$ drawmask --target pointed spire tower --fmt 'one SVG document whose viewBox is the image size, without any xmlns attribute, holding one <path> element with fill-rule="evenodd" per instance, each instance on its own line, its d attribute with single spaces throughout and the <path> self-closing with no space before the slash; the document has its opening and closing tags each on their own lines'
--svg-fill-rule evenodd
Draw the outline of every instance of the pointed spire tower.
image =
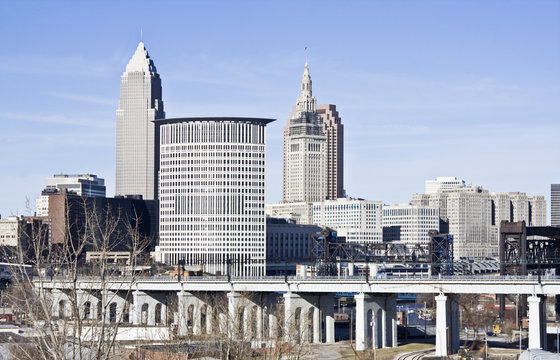
<svg viewBox="0 0 560 360">
<path fill-rule="evenodd" d="M 296 106 L 297 110 L 311 112 L 315 111 L 316 101 L 312 94 L 312 82 L 307 61 L 306 61 L 305 65 L 305 69 L 302 77 L 301 88 L 301 92 L 297 100 L 297 104 Z"/>
<path fill-rule="evenodd" d="M 316 100 L 312 93 L 312 83 L 307 60 L 301 82 L 301 91 L 296 103 L 284 129 L 283 189 L 283 202 L 314 202 L 323 201 L 326 196 L 326 183 L 325 179 L 326 169 L 326 137 L 323 131 L 321 119 L 316 110 Z"/>
<path fill-rule="evenodd" d="M 161 81 L 159 74 L 142 41 L 140 41 L 121 78 L 120 99 L 116 115 L 117 120 L 116 153 L 115 195 L 140 195 L 147 200 L 157 200 L 157 182 L 159 159 L 159 140 L 153 120 L 166 117 L 163 108 Z"/>
</svg>

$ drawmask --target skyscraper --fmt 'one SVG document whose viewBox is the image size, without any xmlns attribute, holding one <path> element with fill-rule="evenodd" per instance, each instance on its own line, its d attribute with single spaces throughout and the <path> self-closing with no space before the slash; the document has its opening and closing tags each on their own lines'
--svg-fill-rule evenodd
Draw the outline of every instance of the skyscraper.
<svg viewBox="0 0 560 360">
<path fill-rule="evenodd" d="M 283 170 L 283 202 L 316 202 L 324 200 L 327 194 L 326 185 L 326 158 L 327 154 L 326 145 L 327 138 L 324 133 L 321 118 L 316 110 L 316 101 L 312 94 L 312 83 L 307 62 L 306 62 L 301 84 L 301 91 L 295 107 L 292 112 L 284 129 Z"/>
<path fill-rule="evenodd" d="M 551 226 L 560 227 L 560 184 L 551 184 Z"/>
<path fill-rule="evenodd" d="M 166 117 L 163 108 L 161 81 L 154 64 L 150 58 L 144 44 L 140 42 L 134 54 L 130 60 L 121 78 L 120 99 L 117 111 L 116 156 L 115 195 L 140 195 L 147 200 L 157 199 L 157 182 L 159 150 L 157 139 L 159 137 L 153 120 Z"/>
<path fill-rule="evenodd" d="M 321 118 L 323 127 L 323 131 L 327 138 L 326 151 L 326 198 L 331 200 L 344 197 L 343 170 L 343 126 L 335 104 L 317 105 L 317 112 Z"/>
<path fill-rule="evenodd" d="M 265 274 L 266 251 L 265 247 L 266 235 L 264 206 L 265 172 L 265 127 L 272 119 L 244 118 L 180 118 L 157 120 L 160 131 L 160 182 L 159 187 L 160 199 L 160 242 L 156 252 L 163 263 L 174 264 L 184 261 L 185 265 L 203 269 L 206 273 L 261 276 Z"/>
</svg>

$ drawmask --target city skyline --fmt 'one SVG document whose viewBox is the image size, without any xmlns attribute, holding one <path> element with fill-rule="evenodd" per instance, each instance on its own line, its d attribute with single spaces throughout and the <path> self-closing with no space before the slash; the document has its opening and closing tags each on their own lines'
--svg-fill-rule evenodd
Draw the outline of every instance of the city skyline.
<svg viewBox="0 0 560 360">
<path fill-rule="evenodd" d="M 201 116 L 260 116 L 278 119 L 268 128 L 266 203 L 274 203 L 282 198 L 282 127 L 297 96 L 302 67 L 307 56 L 313 73 L 314 93 L 319 104 L 336 104 L 345 124 L 345 188 L 348 195 L 391 203 L 408 202 L 412 193 L 423 193 L 424 181 L 441 176 L 456 176 L 495 192 L 520 191 L 533 195 L 546 195 L 550 210 L 550 185 L 560 180 L 560 169 L 550 162 L 558 152 L 557 143 L 560 84 L 560 21 L 554 16 L 560 9 L 556 2 L 455 2 L 451 4 L 429 1 L 418 4 L 405 1 L 394 4 L 356 2 L 341 8 L 336 2 L 300 4 L 293 2 L 263 6 L 250 2 L 235 4 L 221 3 L 218 8 L 201 3 L 161 4 L 161 15 L 148 21 L 141 15 L 149 3 L 134 8 L 126 4 L 106 4 L 98 9 L 90 4 L 55 6 L 38 3 L 3 3 L 0 8 L 13 15 L 0 25 L 4 54 L 0 62 L 6 71 L 5 87 L 0 98 L 1 141 L 4 160 L 0 209 L 2 217 L 26 212 L 25 197 L 32 202 L 41 192 L 45 179 L 59 173 L 94 173 L 107 180 L 107 195 L 114 194 L 115 112 L 118 106 L 120 76 L 140 40 L 140 31 L 162 79 L 163 97 L 168 117 Z M 315 14 L 304 22 L 296 15 L 303 10 Z M 308 29 L 308 36 L 301 37 L 301 27 Z M 138 16 L 122 17 L 124 11 Z"/>
</svg>

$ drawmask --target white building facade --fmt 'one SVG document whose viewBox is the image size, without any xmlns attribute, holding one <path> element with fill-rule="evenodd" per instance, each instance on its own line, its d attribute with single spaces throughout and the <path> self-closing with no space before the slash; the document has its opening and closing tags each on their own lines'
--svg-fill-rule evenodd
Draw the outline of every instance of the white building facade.
<svg viewBox="0 0 560 360">
<path fill-rule="evenodd" d="M 185 265 L 202 268 L 207 273 L 258 276 L 265 275 L 266 244 L 266 227 L 264 206 L 265 178 L 265 125 L 274 120 L 253 118 L 181 118 L 156 121 L 160 132 L 160 181 L 159 186 L 160 226 L 160 241 L 157 251 L 166 264 L 177 264 L 184 261 Z"/>
<path fill-rule="evenodd" d="M 293 203 L 286 203 L 270 204 L 266 204 L 265 208 L 265 212 L 267 216 L 274 218 L 280 218 L 288 220 L 293 220 L 297 224 L 305 225 L 309 225 L 313 224 L 313 203 L 301 202 L 295 202 Z"/>
<path fill-rule="evenodd" d="M 283 202 L 315 202 L 324 200 L 327 195 L 326 165 L 327 153 L 327 138 L 324 133 L 321 118 L 316 110 L 316 101 L 312 94 L 312 84 L 307 62 L 306 63 L 301 85 L 301 92 L 297 100 L 297 104 L 292 112 L 284 129 L 283 142 Z"/>
<path fill-rule="evenodd" d="M 470 184 L 466 184 L 465 180 L 461 180 L 455 177 L 438 177 L 434 180 L 425 180 L 425 194 L 432 194 L 436 193 L 440 190 L 444 190 L 458 188 L 463 188 Z"/>
<path fill-rule="evenodd" d="M 158 146 L 159 137 L 153 121 L 165 117 L 163 107 L 161 81 L 160 77 L 152 60 L 149 56 L 144 44 L 140 42 L 125 71 L 121 77 L 120 96 L 119 106 L 116 112 L 116 157 L 115 196 L 140 195 L 146 200 L 157 200 L 157 182 L 159 151 Z"/>
<path fill-rule="evenodd" d="M 336 230 L 338 236 L 345 237 L 347 242 L 358 242 L 362 243 L 383 241 L 382 219 L 383 213 L 383 203 L 380 201 L 372 201 L 360 199 L 342 198 L 334 200 L 327 200 L 313 204 L 313 221 L 315 225 L 332 228 Z"/>
<path fill-rule="evenodd" d="M 20 227 L 23 219 L 19 216 L 12 216 L 0 219 L 0 246 L 17 247 L 18 245 L 20 234 Z"/>
<path fill-rule="evenodd" d="M 439 207 L 421 206 L 406 204 L 397 204 L 393 205 L 383 205 L 383 240 L 392 242 L 396 241 L 411 244 L 429 245 L 430 238 L 427 231 L 434 229 L 439 231 Z"/>
</svg>

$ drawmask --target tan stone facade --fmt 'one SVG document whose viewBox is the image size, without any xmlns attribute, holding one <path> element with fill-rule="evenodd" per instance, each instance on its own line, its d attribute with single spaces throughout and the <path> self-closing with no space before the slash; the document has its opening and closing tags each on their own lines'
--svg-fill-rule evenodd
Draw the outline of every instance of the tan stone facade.
<svg viewBox="0 0 560 360">
<path fill-rule="evenodd" d="M 326 175 L 325 179 L 327 183 L 326 188 L 326 197 L 331 200 L 344 197 L 344 193 L 343 174 L 344 174 L 343 151 L 344 144 L 343 139 L 343 127 L 336 105 L 330 104 L 316 106 L 316 110 L 322 120 L 323 127 L 323 131 L 327 138 L 326 153 Z"/>
</svg>

